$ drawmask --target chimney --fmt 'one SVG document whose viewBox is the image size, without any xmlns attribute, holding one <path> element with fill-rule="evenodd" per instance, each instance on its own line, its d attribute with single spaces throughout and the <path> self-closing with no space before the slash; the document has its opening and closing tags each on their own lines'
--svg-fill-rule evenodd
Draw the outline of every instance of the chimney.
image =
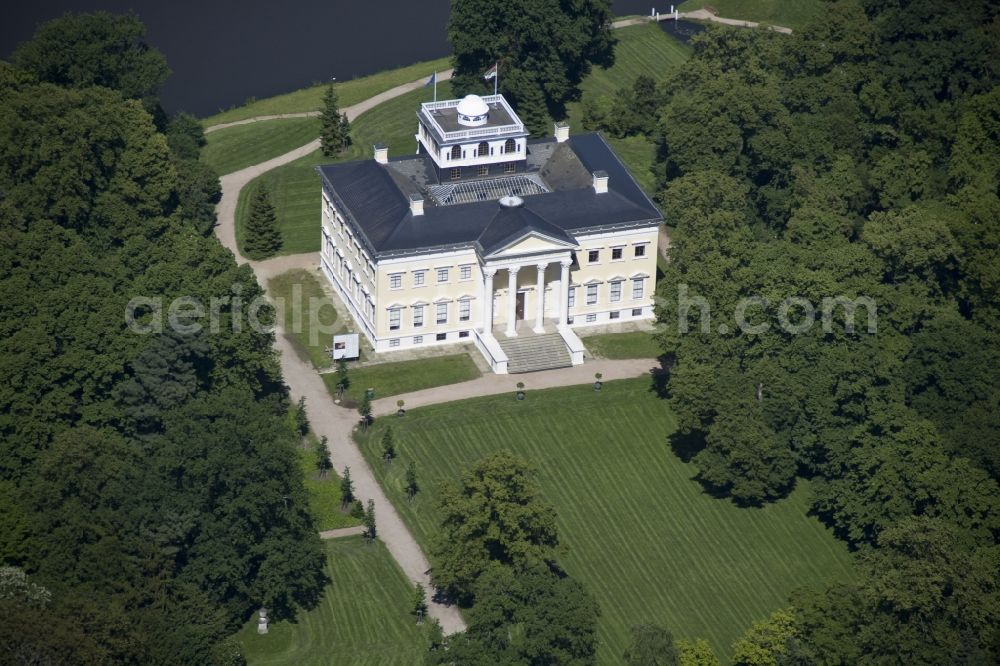
<svg viewBox="0 0 1000 666">
<path fill-rule="evenodd" d="M 561 143 L 567 141 L 569 137 L 569 125 L 565 122 L 561 121 L 556 123 L 554 131 L 556 142 Z"/>
<path fill-rule="evenodd" d="M 608 183 L 609 177 L 606 171 L 601 170 L 593 172 L 593 186 L 595 193 L 600 194 L 608 192 Z"/>
<path fill-rule="evenodd" d="M 382 143 L 377 143 L 373 145 L 374 151 L 374 157 L 376 162 L 380 164 L 388 164 L 388 148 L 386 144 Z"/>
<path fill-rule="evenodd" d="M 409 194 L 410 209 L 412 216 L 420 216 L 424 214 L 424 199 L 422 195 L 418 193 Z"/>
</svg>

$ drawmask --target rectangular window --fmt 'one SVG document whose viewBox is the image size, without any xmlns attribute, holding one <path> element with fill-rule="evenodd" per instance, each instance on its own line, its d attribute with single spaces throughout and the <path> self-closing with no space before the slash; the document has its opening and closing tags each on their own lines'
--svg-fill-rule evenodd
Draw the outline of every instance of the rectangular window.
<svg viewBox="0 0 1000 666">
<path fill-rule="evenodd" d="M 460 266 L 460 280 L 467 280 L 471 279 L 472 275 L 472 266 L 470 265 Z"/>
<path fill-rule="evenodd" d="M 504 174 L 512 174 L 516 172 L 516 164 L 513 162 L 509 162 L 504 164 Z"/>
<path fill-rule="evenodd" d="M 642 309 L 640 308 L 636 308 L 632 309 L 631 314 L 634 317 L 638 317 L 642 315 Z"/>
<path fill-rule="evenodd" d="M 412 319 L 414 329 L 415 328 L 422 327 L 424 322 L 424 306 L 413 306 Z"/>
<path fill-rule="evenodd" d="M 401 289 L 402 285 L 402 274 L 392 274 L 389 276 L 390 286 L 391 289 Z"/>
<path fill-rule="evenodd" d="M 596 322 L 597 318 L 597 317 L 596 313 L 586 314 L 586 322 L 588 323 L 592 323 Z"/>
<path fill-rule="evenodd" d="M 459 317 L 460 321 L 470 321 L 470 300 L 463 300 L 459 302 Z"/>
<path fill-rule="evenodd" d="M 592 305 L 597 303 L 598 299 L 598 284 L 591 284 L 587 286 L 587 305 Z"/>
<path fill-rule="evenodd" d="M 634 248 L 634 257 L 644 257 L 646 254 L 646 244 L 636 245 Z"/>
<path fill-rule="evenodd" d="M 489 175 L 489 167 L 486 165 L 482 165 L 478 167 L 478 175 L 481 176 L 485 176 Z"/>
<path fill-rule="evenodd" d="M 448 303 L 438 303 L 436 306 L 436 324 L 446 324 L 448 315 Z"/>
<path fill-rule="evenodd" d="M 612 260 L 621 260 L 623 257 L 623 247 L 616 247 L 612 249 Z"/>
<path fill-rule="evenodd" d="M 423 286 L 425 282 L 426 271 L 415 271 L 413 274 L 413 285 L 416 287 Z"/>
<path fill-rule="evenodd" d="M 423 340 L 423 336 L 414 336 L 413 339 L 413 343 L 414 345 L 421 344 Z"/>
<path fill-rule="evenodd" d="M 568 308 L 572 309 L 571 308 L 575 307 L 576 293 L 576 288 L 571 286 L 568 290 Z"/>
<path fill-rule="evenodd" d="M 609 314 L 609 318 L 614 320 L 615 319 L 619 319 L 620 317 L 620 312 L 618 311 L 611 311 Z"/>
<path fill-rule="evenodd" d="M 461 168 L 452 168 L 449 175 L 451 180 L 456 180 L 460 179 L 461 175 Z"/>
<path fill-rule="evenodd" d="M 401 317 L 401 312 L 399 308 L 392 308 L 389 312 L 389 326 L 390 330 L 399 330 Z"/>
<path fill-rule="evenodd" d="M 442 283 L 447 282 L 449 278 L 449 268 L 437 268 L 437 282 Z"/>
<path fill-rule="evenodd" d="M 570 325 L 574 324 L 574 317 L 568 317 L 567 322 Z"/>
<path fill-rule="evenodd" d="M 436 340 L 438 341 L 442 341 L 446 340 L 448 334 L 444 333 L 439 333 L 437 334 L 436 335 Z"/>
<path fill-rule="evenodd" d="M 394 338 L 389 340 L 389 346 L 392 347 L 399 347 L 400 345 L 400 341 L 398 338 Z"/>
<path fill-rule="evenodd" d="M 618 302 L 621 300 L 622 290 L 622 281 L 614 281 L 610 283 L 610 302 Z"/>
<path fill-rule="evenodd" d="M 459 332 L 459 338 L 468 338 L 469 336 L 469 331 L 463 331 Z"/>
<path fill-rule="evenodd" d="M 637 278 L 632 279 L 632 299 L 641 299 L 643 296 L 643 292 L 644 282 L 643 278 Z"/>
<path fill-rule="evenodd" d="M 588 253 L 588 263 L 595 263 L 599 261 L 599 250 L 589 250 Z"/>
</svg>

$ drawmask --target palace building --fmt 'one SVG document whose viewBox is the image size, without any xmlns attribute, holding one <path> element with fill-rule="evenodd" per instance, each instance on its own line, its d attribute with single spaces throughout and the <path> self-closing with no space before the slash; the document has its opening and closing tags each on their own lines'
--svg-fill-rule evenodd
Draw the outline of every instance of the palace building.
<svg viewBox="0 0 1000 666">
<path fill-rule="evenodd" d="M 322 182 L 321 268 L 376 351 L 473 342 L 497 373 L 530 371 L 583 363 L 583 345 L 574 330 L 590 325 L 652 318 L 658 230 L 663 218 L 600 134 L 570 135 L 567 125 L 557 123 L 554 136 L 530 141 L 527 130 L 503 95 L 467 96 L 463 99 L 424 103 L 417 112 L 416 154 L 389 158 L 386 145 L 374 146 L 374 159 L 316 167 Z"/>
</svg>

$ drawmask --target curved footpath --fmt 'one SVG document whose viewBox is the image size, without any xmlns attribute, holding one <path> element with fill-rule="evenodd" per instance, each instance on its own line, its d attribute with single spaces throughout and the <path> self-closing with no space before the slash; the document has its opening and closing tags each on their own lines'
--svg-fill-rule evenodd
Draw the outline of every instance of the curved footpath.
<svg viewBox="0 0 1000 666">
<path fill-rule="evenodd" d="M 705 9 L 701 9 L 690 12 L 680 12 L 678 17 L 682 19 L 713 22 L 731 26 L 751 28 L 761 27 L 761 23 L 750 21 L 720 17 Z M 611 24 L 613 28 L 620 28 L 645 23 L 655 19 L 646 16 L 619 20 Z M 785 34 L 792 34 L 792 29 L 777 25 L 765 24 L 768 29 Z M 674 20 L 673 15 L 665 12 L 660 15 L 660 23 Z"/>
<path fill-rule="evenodd" d="M 275 337 L 275 347 L 279 353 L 283 376 L 293 399 L 305 397 L 313 430 L 319 437 L 326 436 L 332 457 L 339 472 L 350 465 L 357 496 L 375 503 L 379 537 L 410 580 L 431 590 L 428 560 L 388 499 L 352 439 L 352 433 L 358 422 L 357 412 L 336 406 L 321 377 L 309 361 L 299 357 L 286 335 L 279 329 Z M 287 153 L 221 177 L 222 197 L 216 209 L 217 219 L 216 233 L 221 243 L 233 253 L 238 263 L 249 263 L 264 288 L 270 278 L 292 269 L 316 269 L 320 266 L 318 252 L 288 255 L 257 262 L 249 261 L 240 253 L 235 241 L 235 212 L 241 190 L 257 176 L 307 155 L 321 147 L 318 139 Z M 394 413 L 396 400 L 403 399 L 409 408 L 511 391 L 517 380 L 508 375 L 488 375 L 472 381 L 376 400 L 372 408 L 376 414 Z M 591 382 L 595 372 L 601 372 L 606 380 L 640 376 L 659 366 L 655 360 L 610 361 L 596 360 L 581 366 L 531 374 L 523 378 L 529 390 Z M 398 86 L 344 109 L 350 120 L 384 102 L 422 87 L 427 79 L 423 78 Z M 463 631 L 466 626 L 457 608 L 437 603 L 428 598 L 430 615 L 438 620 L 446 634 Z M 212 126 L 206 132 L 272 118 L 309 116 L 316 112 L 263 116 Z M 321 535 L 330 538 L 357 532 L 357 527 L 346 531 L 334 531 Z M 453 70 L 438 73 L 439 80 L 450 80 Z"/>
<path fill-rule="evenodd" d="M 318 437 L 327 436 L 332 458 L 339 472 L 350 465 L 357 497 L 374 500 L 378 529 L 378 535 L 408 578 L 415 583 L 420 582 L 430 591 L 429 563 L 418 545 L 385 495 L 352 439 L 352 432 L 359 421 L 356 412 L 335 405 L 320 376 L 308 361 L 300 358 L 283 332 L 279 330 L 275 337 L 275 345 L 279 354 L 283 376 L 293 399 L 305 396 L 312 428 Z M 283 256 L 260 262 L 250 262 L 240 253 L 235 241 L 235 212 L 240 192 L 245 185 L 261 174 L 311 153 L 319 148 L 319 139 L 286 154 L 221 177 L 222 197 L 218 205 L 216 234 L 223 245 L 232 251 L 238 263 L 250 263 L 258 280 L 265 288 L 270 277 L 295 268 L 311 269 L 318 267 L 318 253 Z M 350 120 L 381 103 L 420 88 L 425 82 L 424 78 L 391 89 L 343 110 Z M 429 614 L 440 622 L 445 633 L 450 634 L 465 630 L 465 624 L 457 608 L 436 603 L 429 599 Z M 451 76 L 451 71 L 439 74 L 444 81 Z"/>
</svg>

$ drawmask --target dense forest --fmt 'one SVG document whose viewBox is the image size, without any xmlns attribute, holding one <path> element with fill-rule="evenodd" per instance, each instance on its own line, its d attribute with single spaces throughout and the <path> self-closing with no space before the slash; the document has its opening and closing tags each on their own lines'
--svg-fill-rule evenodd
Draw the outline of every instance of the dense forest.
<svg viewBox="0 0 1000 666">
<path fill-rule="evenodd" d="M 147 46 L 139 20 L 100 13 L 65 17 L 45 25 L 0 68 L 0 356 L 4 380 L 0 396 L 0 663 L 101 664 L 242 664 L 239 648 L 224 639 L 261 605 L 283 618 L 314 601 L 324 585 L 321 547 L 309 514 L 287 415 L 290 407 L 270 336 L 247 326 L 240 306 L 262 293 L 247 265 L 240 267 L 211 234 L 220 189 L 216 175 L 196 160 L 204 139 L 197 121 L 187 116 L 167 118 L 155 96 L 169 70 L 161 54 Z M 140 335 L 126 326 L 126 306 L 134 297 L 162 297 L 165 304 L 180 296 L 221 303 L 217 330 L 185 333 L 155 330 L 156 309 L 139 310 L 138 317 L 154 330 Z"/>
<path fill-rule="evenodd" d="M 642 77 L 614 100 L 588 105 L 587 123 L 615 134 L 646 133 L 660 142 L 661 203 L 672 232 L 671 259 L 659 292 L 660 339 L 673 360 L 666 393 L 680 425 L 671 442 L 676 454 L 692 458 L 708 491 L 750 506 L 785 497 L 800 479 L 810 479 L 813 511 L 857 551 L 858 581 L 817 593 L 802 593 L 782 612 L 748 633 L 760 662 L 737 650 L 739 663 L 835 663 L 980 664 L 1000 659 L 1000 346 L 1000 8 L 988 0 L 832 1 L 813 24 L 796 34 L 713 28 L 695 40 L 693 57 L 661 87 Z M 822 322 L 822 299 L 838 299 L 830 309 Z"/>
</svg>

